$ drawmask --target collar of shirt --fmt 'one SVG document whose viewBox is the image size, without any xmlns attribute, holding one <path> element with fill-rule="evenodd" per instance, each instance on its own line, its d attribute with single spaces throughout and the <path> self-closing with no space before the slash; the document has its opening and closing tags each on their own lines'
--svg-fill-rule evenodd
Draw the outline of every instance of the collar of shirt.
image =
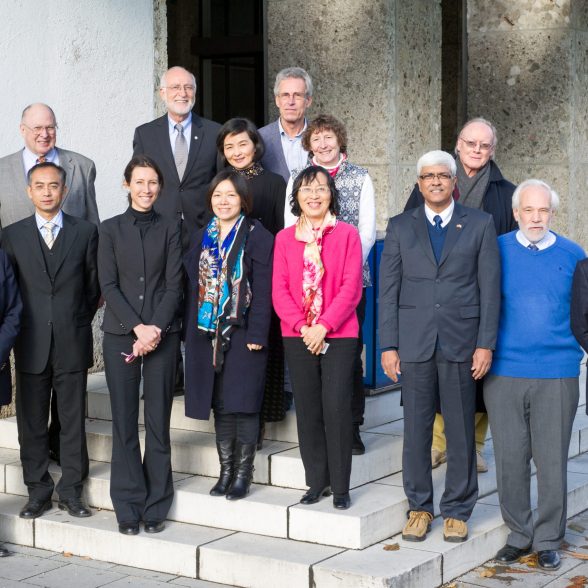
<svg viewBox="0 0 588 588">
<path fill-rule="evenodd" d="M 37 164 L 38 155 L 33 153 L 26 146 L 23 150 L 23 161 L 25 173 L 25 177 L 28 174 L 29 170 Z M 52 148 L 45 156 L 46 160 L 59 166 L 59 159 L 58 154 L 56 148 Z"/>
<path fill-rule="evenodd" d="M 180 123 L 183 128 L 183 133 L 189 147 L 190 144 L 190 137 L 192 121 L 192 113 L 190 112 L 188 116 L 185 120 Z M 175 128 L 176 123 L 168 114 L 168 120 L 170 141 L 173 152 L 175 148 L 175 143 L 176 137 L 178 133 Z"/>
<path fill-rule="evenodd" d="M 549 231 L 539 242 L 535 243 L 535 244 L 539 250 L 543 250 L 553 245 L 556 241 L 556 236 L 553 232 Z M 519 243 L 525 247 L 528 247 L 531 243 L 522 232 L 519 228 L 516 234 L 516 238 Z"/>
<path fill-rule="evenodd" d="M 299 133 L 294 137 L 293 138 L 288 135 L 285 131 L 281 123 L 281 118 L 278 118 L 278 123 L 280 135 L 290 140 L 291 141 L 300 140 L 303 134 L 307 127 L 307 122 L 306 118 L 305 118 L 303 127 Z"/>
<path fill-rule="evenodd" d="M 445 209 L 441 212 L 436 212 L 429 208 L 425 202 L 424 208 L 427 219 L 432 225 L 435 225 L 434 218 L 435 216 L 439 215 L 442 220 L 441 227 L 444 228 L 451 220 L 454 209 L 455 204 L 452 198 L 450 205 Z"/>
<path fill-rule="evenodd" d="M 47 222 L 51 222 L 58 227 L 56 234 L 57 235 L 59 231 L 63 226 L 63 215 L 62 210 L 59 210 L 57 214 L 53 218 L 48 220 L 42 217 L 35 211 L 35 218 L 38 229 L 41 231 L 43 227 Z"/>
</svg>

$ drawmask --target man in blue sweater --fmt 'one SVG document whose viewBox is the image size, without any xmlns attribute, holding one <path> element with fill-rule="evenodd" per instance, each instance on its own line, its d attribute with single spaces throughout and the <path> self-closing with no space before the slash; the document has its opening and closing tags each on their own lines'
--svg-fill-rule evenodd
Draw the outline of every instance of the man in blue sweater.
<svg viewBox="0 0 588 588">
<path fill-rule="evenodd" d="M 520 228 L 498 238 L 502 264 L 501 313 L 496 350 L 490 372 L 485 381 L 484 394 L 495 449 L 498 489 L 502 516 L 510 531 L 506 544 L 494 557 L 501 563 L 512 563 L 533 550 L 537 550 L 539 567 L 555 571 L 560 565 L 559 548 L 565 532 L 567 487 L 566 482 L 567 458 L 572 426 L 578 403 L 579 391 L 578 379 L 582 353 L 570 329 L 570 310 L 572 279 L 577 262 L 586 256 L 581 247 L 569 240 L 550 231 L 549 227 L 559 203 L 558 195 L 543 181 L 531 179 L 520 184 L 513 194 L 512 207 Z M 530 501 L 531 457 L 537 467 L 538 515 L 534 526 Z"/>
</svg>

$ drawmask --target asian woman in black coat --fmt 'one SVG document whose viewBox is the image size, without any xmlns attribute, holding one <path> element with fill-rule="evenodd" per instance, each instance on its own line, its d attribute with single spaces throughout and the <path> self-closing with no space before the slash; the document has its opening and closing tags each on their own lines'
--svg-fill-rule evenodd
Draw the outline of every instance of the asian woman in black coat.
<svg viewBox="0 0 588 588">
<path fill-rule="evenodd" d="M 214 215 L 208 225 L 195 233 L 183 261 L 188 278 L 184 325 L 185 347 L 185 408 L 187 417 L 208 420 L 212 408 L 214 412 L 217 447 L 221 468 L 220 477 L 210 493 L 231 500 L 243 498 L 248 492 L 251 484 L 265 380 L 269 326 L 271 313 L 271 274 L 273 237 L 258 221 L 248 218 L 252 205 L 247 182 L 236 171 L 221 171 L 212 181 L 206 198 Z"/>
</svg>

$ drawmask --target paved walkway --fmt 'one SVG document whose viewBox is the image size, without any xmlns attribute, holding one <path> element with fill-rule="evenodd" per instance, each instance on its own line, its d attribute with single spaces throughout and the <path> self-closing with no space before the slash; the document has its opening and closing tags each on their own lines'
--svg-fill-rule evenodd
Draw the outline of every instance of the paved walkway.
<svg viewBox="0 0 588 588">
<path fill-rule="evenodd" d="M 65 588 L 97 588 L 101 587 L 118 588 L 128 587 L 143 588 L 221 588 L 218 584 L 134 568 L 32 548 L 5 544 L 15 555 L 0 560 L 0 588 L 28 587 Z M 522 588 L 588 588 L 588 510 L 567 521 L 566 549 L 563 553 L 561 568 L 555 572 L 546 572 L 539 569 L 534 558 L 530 556 L 520 563 L 509 566 L 497 565 L 491 561 L 446 584 L 444 588 L 503 588 L 507 587 Z"/>
<path fill-rule="evenodd" d="M 568 520 L 564 549 L 562 553 L 562 564 L 559 570 L 552 572 L 547 572 L 538 568 L 535 556 L 528 556 L 519 563 L 508 566 L 504 565 L 499 565 L 491 561 L 471 571 L 459 578 L 445 585 L 445 588 L 504 588 L 508 587 L 519 588 L 581 588 L 588 587 L 588 510 Z"/>
</svg>

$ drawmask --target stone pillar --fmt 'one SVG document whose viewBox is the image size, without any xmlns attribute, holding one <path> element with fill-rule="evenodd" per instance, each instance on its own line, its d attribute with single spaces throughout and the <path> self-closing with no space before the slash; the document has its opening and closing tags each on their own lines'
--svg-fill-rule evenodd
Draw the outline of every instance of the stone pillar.
<svg viewBox="0 0 588 588">
<path fill-rule="evenodd" d="M 440 146 L 441 46 L 441 8 L 439 0 L 415 0 L 408 2 L 401 0 L 317 0 L 313 3 L 296 0 L 266 0 L 267 14 L 267 44 L 269 121 L 277 117 L 273 94 L 273 85 L 276 73 L 282 68 L 296 65 L 305 68 L 313 79 L 315 87 L 314 100 L 309 117 L 323 112 L 335 115 L 346 123 L 349 136 L 349 157 L 352 162 L 368 167 L 376 189 L 378 229 L 384 229 L 388 217 L 401 211 L 415 181 L 415 164 L 421 153 Z"/>
<path fill-rule="evenodd" d="M 550 183 L 560 195 L 562 202 L 554 229 L 588 247 L 588 24 L 588 3 L 583 0 L 519 0 L 515 2 L 504 0 L 468 0 L 468 116 L 483 116 L 494 122 L 498 131 L 498 145 L 496 159 L 505 176 L 515 183 L 531 177 L 537 177 Z"/>
</svg>

